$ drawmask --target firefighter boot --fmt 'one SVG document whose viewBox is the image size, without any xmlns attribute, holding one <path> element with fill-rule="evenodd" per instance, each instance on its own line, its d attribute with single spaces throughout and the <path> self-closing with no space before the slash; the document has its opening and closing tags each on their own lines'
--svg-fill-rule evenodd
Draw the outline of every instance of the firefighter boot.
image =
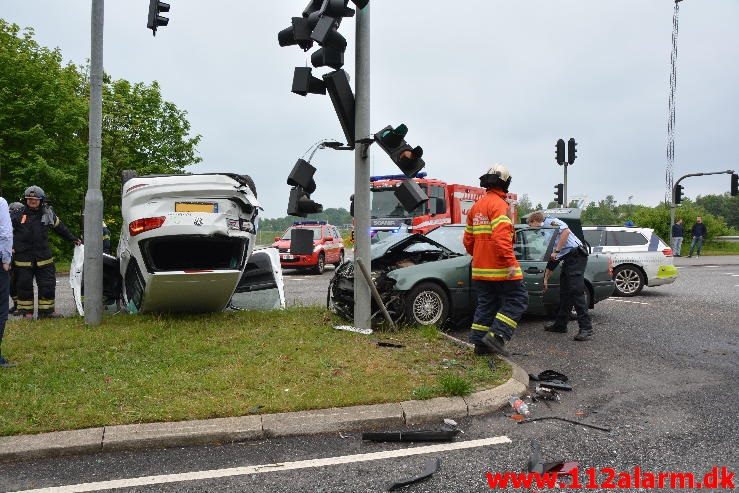
<svg viewBox="0 0 739 493">
<path fill-rule="evenodd" d="M 496 354 L 507 357 L 511 354 L 504 348 L 505 344 L 505 340 L 500 336 L 491 332 L 488 332 L 481 341 L 489 350 Z"/>
<path fill-rule="evenodd" d="M 544 330 L 549 332 L 562 333 L 566 333 L 568 329 L 567 330 L 567 326 L 563 326 L 559 324 L 556 321 L 549 324 L 544 325 Z"/>
<path fill-rule="evenodd" d="M 574 338 L 575 341 L 586 341 L 591 339 L 593 334 L 593 332 L 592 328 L 581 328 L 578 333 Z"/>
</svg>

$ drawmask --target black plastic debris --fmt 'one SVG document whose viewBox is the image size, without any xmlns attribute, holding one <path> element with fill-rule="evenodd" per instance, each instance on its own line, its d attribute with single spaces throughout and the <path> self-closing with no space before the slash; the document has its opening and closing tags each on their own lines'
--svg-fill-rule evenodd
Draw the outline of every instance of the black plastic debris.
<svg viewBox="0 0 739 493">
<path fill-rule="evenodd" d="M 394 491 L 408 485 L 413 484 L 426 479 L 432 476 L 439 469 L 441 462 L 441 458 L 434 458 L 436 459 L 431 459 L 426 462 L 424 469 L 420 474 L 409 478 L 396 481 L 389 486 L 387 491 Z"/>
<path fill-rule="evenodd" d="M 528 461 L 527 466 L 527 472 L 539 473 L 540 474 L 544 472 L 544 465 L 542 457 L 540 445 L 535 441 L 531 441 L 531 455 Z"/>
<path fill-rule="evenodd" d="M 610 428 L 597 426 L 579 421 L 569 419 L 555 416 L 546 416 L 544 417 L 529 418 L 519 421 L 518 420 L 518 424 L 522 424 L 546 420 L 557 420 L 574 424 L 606 432 L 610 432 L 612 430 Z"/>
<path fill-rule="evenodd" d="M 366 432 L 362 433 L 362 440 L 382 442 L 414 442 L 437 441 L 452 441 L 461 431 L 456 429 L 454 430 L 440 430 L 398 431 L 376 432 Z"/>
<path fill-rule="evenodd" d="M 568 382 L 568 377 L 562 373 L 552 370 L 546 370 L 537 375 L 529 374 L 530 380 L 538 382 L 539 386 L 557 390 L 570 391 L 572 390 L 572 386 Z"/>
<path fill-rule="evenodd" d="M 399 348 L 404 348 L 405 346 L 401 344 L 394 343 L 385 341 L 378 341 L 376 345 L 380 347 Z"/>
<path fill-rule="evenodd" d="M 540 399 L 546 401 L 559 401 L 560 397 L 559 393 L 555 390 L 551 388 L 547 387 L 542 387 L 541 385 L 537 385 L 535 389 L 535 395 L 536 399 Z"/>
</svg>

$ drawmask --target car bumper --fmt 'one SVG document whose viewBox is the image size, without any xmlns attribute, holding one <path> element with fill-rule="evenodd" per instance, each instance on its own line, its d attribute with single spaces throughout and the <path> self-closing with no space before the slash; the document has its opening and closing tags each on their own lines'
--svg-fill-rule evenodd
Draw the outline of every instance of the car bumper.
<svg viewBox="0 0 739 493">
<path fill-rule="evenodd" d="M 678 276 L 678 269 L 673 265 L 661 265 L 658 269 L 657 275 L 649 279 L 647 285 L 651 287 L 674 283 Z"/>
<path fill-rule="evenodd" d="M 280 263 L 282 268 L 293 268 L 312 267 L 318 264 L 318 255 L 319 254 L 315 253 L 311 255 L 300 255 L 280 254 Z"/>
</svg>

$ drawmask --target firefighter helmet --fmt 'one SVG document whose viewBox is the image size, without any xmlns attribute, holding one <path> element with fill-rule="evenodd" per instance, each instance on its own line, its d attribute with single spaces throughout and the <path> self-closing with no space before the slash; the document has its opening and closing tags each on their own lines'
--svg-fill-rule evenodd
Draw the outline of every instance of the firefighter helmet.
<svg viewBox="0 0 739 493">
<path fill-rule="evenodd" d="M 20 202 L 14 202 L 10 204 L 9 205 L 9 212 L 12 213 L 20 212 L 24 208 L 24 204 Z"/>
<path fill-rule="evenodd" d="M 480 186 L 484 188 L 494 188 L 492 187 L 500 188 L 504 191 L 507 192 L 512 179 L 506 166 L 499 164 L 494 164 L 487 172 L 480 177 Z"/>
<path fill-rule="evenodd" d="M 25 199 L 33 198 L 37 198 L 43 203 L 45 199 L 45 194 L 42 188 L 36 185 L 32 185 L 25 190 L 24 195 Z"/>
</svg>

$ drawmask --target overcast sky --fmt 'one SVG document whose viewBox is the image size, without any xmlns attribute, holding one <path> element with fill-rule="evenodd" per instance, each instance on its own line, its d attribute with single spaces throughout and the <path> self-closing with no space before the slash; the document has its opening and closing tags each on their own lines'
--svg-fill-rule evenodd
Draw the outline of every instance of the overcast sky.
<svg viewBox="0 0 739 493">
<path fill-rule="evenodd" d="M 553 159 L 556 139 L 574 137 L 578 142 L 578 160 L 568 171 L 570 195 L 587 196 L 589 202 L 613 194 L 618 201 L 656 205 L 664 196 L 665 157 L 673 4 L 672 0 L 559 0 L 501 1 L 371 0 L 372 70 L 371 126 L 374 132 L 388 124 L 407 123 L 409 144 L 423 146 L 427 173 L 453 183 L 476 184 L 483 171 L 496 161 L 508 165 L 513 177 L 511 190 L 545 204 L 552 199 L 554 185 L 562 181 L 562 170 Z M 301 97 L 290 92 L 294 66 L 304 66 L 309 55 L 296 47 L 279 47 L 276 34 L 304 9 L 307 0 L 219 1 L 171 0 L 170 24 L 153 37 L 146 27 L 148 0 L 109 0 L 105 6 L 105 70 L 115 78 L 146 82 L 159 81 L 165 98 L 187 112 L 194 132 L 204 136 L 198 150 L 204 162 L 190 169 L 194 172 L 225 171 L 251 174 L 267 217 L 285 216 L 289 189 L 284 180 L 296 160 L 318 139 L 344 137 L 328 96 Z M 739 168 L 739 2 L 735 0 L 684 0 L 680 6 L 675 175 Z M 0 0 L 0 18 L 35 29 L 38 43 L 61 49 L 65 60 L 83 64 L 90 54 L 90 0 Z M 314 158 L 318 188 L 312 197 L 326 207 L 346 207 L 353 187 L 353 153 L 325 149 Z M 729 176 L 688 179 L 684 184 L 687 197 L 729 191 Z M 354 19 L 347 19 L 339 30 L 349 41 L 344 70 L 354 75 Z M 374 174 L 399 172 L 380 149 L 371 149 Z"/>
</svg>

